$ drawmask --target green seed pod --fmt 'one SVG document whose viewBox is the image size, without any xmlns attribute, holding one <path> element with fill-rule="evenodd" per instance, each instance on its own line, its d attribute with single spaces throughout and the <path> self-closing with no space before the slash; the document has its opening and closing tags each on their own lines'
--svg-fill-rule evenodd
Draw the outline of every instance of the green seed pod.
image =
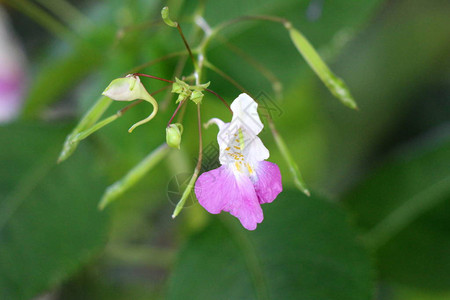
<svg viewBox="0 0 450 300">
<path fill-rule="evenodd" d="M 174 123 L 176 124 L 170 124 L 166 129 L 166 141 L 169 147 L 180 149 L 181 139 L 183 128 L 182 124 L 178 123 Z"/>
</svg>

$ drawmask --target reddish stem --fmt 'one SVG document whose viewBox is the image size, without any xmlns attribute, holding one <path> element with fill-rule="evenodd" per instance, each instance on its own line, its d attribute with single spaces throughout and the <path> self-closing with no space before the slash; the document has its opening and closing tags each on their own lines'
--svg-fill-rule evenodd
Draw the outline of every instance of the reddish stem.
<svg viewBox="0 0 450 300">
<path fill-rule="evenodd" d="M 135 106 L 144 101 L 145 100 L 140 99 L 140 100 L 134 102 L 122 108 L 119 112 L 121 114 L 125 113 L 125 112 Z M 151 93 L 152 96 L 157 94 L 166 89 L 170 87 L 170 85 L 166 86 L 157 90 L 156 91 Z"/>
<path fill-rule="evenodd" d="M 169 126 L 178 112 L 181 107 L 186 101 L 186 99 L 183 99 L 178 105 L 172 116 L 169 121 L 167 125 L 168 128 Z"/>
<path fill-rule="evenodd" d="M 230 107 L 227 103 L 220 95 L 213 91 L 209 89 L 204 89 L 208 92 L 214 95 L 220 99 L 227 108 L 231 111 L 232 111 Z"/>
<path fill-rule="evenodd" d="M 166 79 L 151 75 L 140 73 L 134 73 L 133 75 L 137 76 L 141 76 L 150 78 L 166 82 L 173 83 L 174 83 L 174 81 Z M 204 89 L 208 92 L 214 95 L 220 99 L 231 112 L 231 108 L 230 107 L 224 99 L 218 94 L 212 90 L 208 89 Z"/>
<path fill-rule="evenodd" d="M 158 77 L 146 74 L 140 73 L 134 73 L 133 75 L 137 76 L 141 76 L 150 78 L 155 79 L 162 81 L 168 82 L 170 83 L 174 83 L 174 81 Z"/>
</svg>

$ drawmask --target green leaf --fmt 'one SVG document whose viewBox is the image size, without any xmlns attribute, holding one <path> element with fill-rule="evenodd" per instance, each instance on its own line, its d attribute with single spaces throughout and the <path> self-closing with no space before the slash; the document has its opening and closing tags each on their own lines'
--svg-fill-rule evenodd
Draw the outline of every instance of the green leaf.
<svg viewBox="0 0 450 300">
<path fill-rule="evenodd" d="M 307 39 L 297 30 L 290 25 L 285 27 L 288 29 L 291 39 L 297 49 L 317 75 L 323 82 L 334 96 L 338 98 L 343 104 L 353 109 L 357 109 L 357 105 L 350 93 L 349 89 L 343 81 L 331 72 L 331 71 Z"/>
<path fill-rule="evenodd" d="M 65 128 L 58 128 L 31 124 L 29 125 L 13 125 L 0 128 L 0 160 L 2 164 L 0 174 L 0 299 L 29 299 L 55 286 L 72 274 L 83 264 L 89 262 L 102 248 L 106 240 L 108 215 L 97 211 L 96 205 L 97 200 L 100 196 L 104 182 L 101 178 L 98 166 L 93 162 L 91 154 L 82 147 L 78 155 L 63 165 L 56 165 L 55 160 L 60 142 L 64 137 Z"/>
<path fill-rule="evenodd" d="M 355 213 L 359 224 L 364 230 L 363 237 L 367 244 L 376 250 L 381 276 L 411 286 L 449 290 L 450 284 L 450 242 L 448 238 L 450 231 L 450 222 L 448 217 L 450 212 L 450 139 L 449 136 L 439 141 L 433 141 L 429 147 L 413 147 L 407 151 L 402 152 L 376 171 L 345 198 L 347 204 Z"/>
<path fill-rule="evenodd" d="M 264 206 L 265 214 L 265 221 L 253 232 L 247 231 L 233 217 L 226 215 L 223 223 L 217 220 L 221 217 L 214 216 L 215 220 L 207 229 L 191 237 L 179 255 L 168 289 L 168 299 L 306 299 L 310 300 L 321 299 L 329 299 L 356 300 L 371 299 L 372 289 L 370 265 L 368 257 L 362 247 L 356 243 L 355 233 L 346 221 L 346 215 L 335 205 L 315 197 L 309 198 L 297 191 L 284 191 L 274 203 Z"/>
</svg>

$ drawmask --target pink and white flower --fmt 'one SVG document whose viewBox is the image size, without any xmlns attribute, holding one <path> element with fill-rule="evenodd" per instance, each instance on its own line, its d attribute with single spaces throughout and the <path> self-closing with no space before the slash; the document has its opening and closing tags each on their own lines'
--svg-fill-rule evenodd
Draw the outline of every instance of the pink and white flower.
<svg viewBox="0 0 450 300">
<path fill-rule="evenodd" d="M 280 170 L 276 164 L 266 161 L 269 157 L 269 152 L 257 135 L 261 132 L 263 126 L 257 111 L 258 104 L 248 95 L 244 93 L 237 97 L 231 105 L 233 116 L 230 123 L 225 123 L 219 119 L 211 119 L 207 125 L 213 123 L 219 126 L 218 141 L 220 149 L 219 159 L 222 166 L 216 169 L 203 173 L 198 179 L 195 185 L 195 191 L 198 201 L 209 213 L 216 214 L 225 211 L 238 218 L 243 226 L 249 230 L 254 230 L 263 220 L 263 212 L 260 204 L 272 202 L 282 190 Z"/>
<path fill-rule="evenodd" d="M 0 124 L 13 121 L 19 114 L 23 101 L 26 85 L 25 75 L 26 61 L 24 53 L 21 48 L 12 31 L 9 24 L 6 13 L 0 5 L 0 89 Z"/>
</svg>

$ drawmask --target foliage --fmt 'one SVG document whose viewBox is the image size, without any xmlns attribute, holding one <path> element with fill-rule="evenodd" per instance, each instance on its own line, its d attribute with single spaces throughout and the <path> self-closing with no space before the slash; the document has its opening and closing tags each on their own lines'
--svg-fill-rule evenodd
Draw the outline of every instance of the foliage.
<svg viewBox="0 0 450 300">
<path fill-rule="evenodd" d="M 450 291 L 449 264 L 449 131 L 443 124 L 448 122 L 448 3 L 439 0 L 385 1 L 256 0 L 204 1 L 47 1 L 15 0 L 6 2 L 30 60 L 30 85 L 22 116 L 15 123 L 0 126 L 0 299 L 29 299 L 50 290 L 59 299 L 335 299 L 369 299 L 375 295 L 381 299 L 444 299 Z M 136 72 L 187 82 L 189 93 L 202 82 L 229 103 L 243 89 L 259 100 L 265 128 L 260 137 L 271 151 L 270 160 L 280 165 L 285 190 L 273 204 L 263 206 L 266 219 L 254 233 L 244 232 L 231 217 L 209 215 L 186 196 L 182 213 L 173 221 L 170 215 L 184 190 L 177 190 L 175 199 L 170 194 L 173 182 L 187 184 L 194 169 L 198 147 L 196 106 L 192 101 L 185 107 L 181 150 L 163 148 L 168 118 L 177 107 L 176 96 L 170 93 L 171 85 L 141 77 L 149 93 L 168 88 L 154 96 L 159 106 L 158 116 L 129 134 L 128 127 L 149 115 L 149 105 L 137 105 L 122 115 L 124 105 L 99 96 L 113 79 Z M 168 4 L 171 18 L 181 26 L 194 54 L 204 50 L 206 59 L 200 83 L 184 77 L 195 71 L 176 29 L 168 26 L 161 19 L 161 8 Z M 337 102 L 321 82 L 338 77 L 344 79 L 360 111 L 352 111 Z M 202 120 L 216 117 L 227 119 L 230 113 L 214 95 L 201 88 Z M 203 130 L 204 167 L 212 164 L 207 154 L 216 144 L 216 130 Z M 227 25 L 203 44 L 199 15 L 212 29 L 236 18 L 241 21 Z M 330 67 L 311 69 L 306 62 L 317 59 L 316 53 L 300 56 L 305 46 L 311 46 Z M 103 195 L 111 205 L 101 212 L 96 208 Z M 280 24 L 259 19 L 264 14 L 283 20 Z M 349 92 L 341 99 L 353 107 Z M 66 137 L 60 164 L 55 164 Z M 286 19 L 297 31 L 286 31 Z M 313 195 L 309 198 L 301 194 L 295 187 Z M 69 106 L 71 115 L 61 114 Z M 343 207 L 329 199 L 340 199 Z M 270 130 L 270 118 L 277 129 Z M 332 85 L 338 95 L 340 85 Z"/>
</svg>

